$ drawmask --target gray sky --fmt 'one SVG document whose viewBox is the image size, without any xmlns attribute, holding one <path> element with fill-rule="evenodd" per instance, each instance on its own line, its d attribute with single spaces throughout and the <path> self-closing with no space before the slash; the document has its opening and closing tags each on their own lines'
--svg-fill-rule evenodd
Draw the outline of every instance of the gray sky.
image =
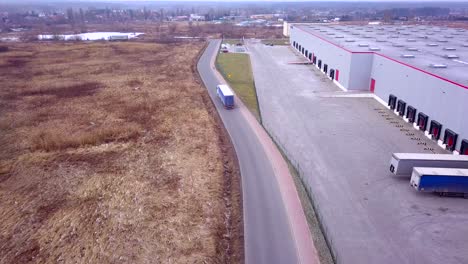
<svg viewBox="0 0 468 264">
<path fill-rule="evenodd" d="M 105 2 L 135 2 L 133 1 L 140 2 L 362 2 L 399 2 L 403 3 L 420 2 L 439 2 L 443 3 L 450 2 L 464 2 L 468 3 L 468 0 L 366 0 L 362 1 L 358 0 L 96 0 L 81 0 L 82 1 Z M 80 0 L 61 0 L 64 2 L 68 1 L 72 1 L 76 2 Z M 43 1 L 45 0 L 38 0 Z"/>
<path fill-rule="evenodd" d="M 464 3 L 468 4 L 468 0 L 362 0 L 299 0 L 25 0 L 23 1 L 29 3 L 62 2 L 64 3 L 69 2 L 96 2 L 107 3 L 130 2 L 138 2 L 142 3 L 146 2 L 150 3 L 165 2 L 214 2 L 223 3 L 242 2 L 306 2 L 355 2 L 363 4 L 367 2 L 382 3 L 418 3 L 431 2 L 429 3 L 439 2 L 445 5 L 450 2 Z M 22 0 L 0 0 L 0 5 L 3 3 L 16 3 L 21 4 Z"/>
<path fill-rule="evenodd" d="M 197 2 L 202 1 L 225 2 L 362 2 L 404 2 L 443 2 L 441 3 L 450 2 L 467 2 L 468 4 L 468 0 L 405 0 L 370 0 L 366 0 L 362 1 L 358 0 L 233 0 L 179 0 L 162 0 L 165 1 L 192 1 Z M 141 1 L 156 2 L 161 0 L 103 0 L 106 1 Z"/>
</svg>

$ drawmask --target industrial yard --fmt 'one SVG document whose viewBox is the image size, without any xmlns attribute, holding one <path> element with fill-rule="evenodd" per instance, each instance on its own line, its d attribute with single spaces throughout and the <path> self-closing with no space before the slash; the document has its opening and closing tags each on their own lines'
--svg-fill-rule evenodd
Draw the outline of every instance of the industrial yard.
<svg viewBox="0 0 468 264">
<path fill-rule="evenodd" d="M 466 41 L 468 35 L 465 29 L 424 26 L 331 26 L 297 25 L 290 28 L 291 44 L 296 50 L 314 64 L 344 90 L 353 91 L 369 91 L 381 100 L 387 102 L 392 98 L 392 108 L 398 108 L 402 115 L 417 122 L 421 130 L 426 131 L 448 149 L 458 153 L 468 153 L 468 126 L 462 120 L 468 107 L 465 103 L 468 99 L 468 79 L 465 73 L 468 69 L 468 45 Z M 407 106 L 412 107 L 411 116 L 408 115 Z"/>
<path fill-rule="evenodd" d="M 388 168 L 392 152 L 436 153 L 450 153 L 437 142 L 430 139 L 387 107 L 384 99 L 376 100 L 373 92 L 366 90 L 343 91 L 338 82 L 319 69 L 317 65 L 305 64 L 310 58 L 291 43 L 292 47 L 268 46 L 251 39 L 246 45 L 250 54 L 263 124 L 299 171 L 314 204 L 336 263 L 455 263 L 468 261 L 464 247 L 468 242 L 465 235 L 468 231 L 464 224 L 468 219 L 465 199 L 442 197 L 431 194 L 420 194 L 409 186 L 409 177 L 393 176 Z M 344 83 L 344 74 L 340 73 L 340 82 Z"/>
<path fill-rule="evenodd" d="M 141 1 L 3 0 L 0 10 L 0 263 L 60 263 L 333 264 L 453 264 L 468 263 L 468 121 L 468 1 L 328 1 L 239 1 Z"/>
<path fill-rule="evenodd" d="M 123 43 L 23 43 L 9 44 L 8 51 L 0 53 L 0 112 L 0 145 L 0 263 L 54 263 L 58 262 L 115 263 L 239 263 L 243 257 L 242 220 L 239 176 L 235 164 L 235 156 L 208 96 L 198 79 L 194 69 L 198 54 L 204 47 L 204 43 L 164 44 L 127 42 Z"/>
</svg>

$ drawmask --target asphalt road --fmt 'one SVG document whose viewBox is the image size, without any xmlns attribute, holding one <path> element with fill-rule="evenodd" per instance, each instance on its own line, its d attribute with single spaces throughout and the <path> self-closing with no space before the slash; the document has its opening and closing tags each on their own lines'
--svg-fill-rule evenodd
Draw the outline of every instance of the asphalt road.
<svg viewBox="0 0 468 264">
<path fill-rule="evenodd" d="M 245 113 L 246 109 L 235 97 L 237 106 L 231 110 L 225 110 L 216 94 L 216 85 L 223 83 L 212 64 L 213 57 L 217 54 L 220 43 L 220 40 L 212 40 L 199 61 L 197 67 L 203 81 L 232 140 L 239 162 L 242 180 L 244 224 L 245 256 L 246 263 L 258 264 L 265 263 L 306 263 L 301 257 L 301 246 L 309 243 L 309 239 L 301 240 L 299 236 L 295 236 L 294 225 L 290 219 L 302 219 L 300 215 L 294 218 L 287 216 L 291 206 L 285 207 L 285 197 L 280 194 L 284 185 L 280 186 L 279 181 L 275 175 L 276 169 L 269 156 L 272 151 L 263 145 L 261 136 L 251 125 L 253 117 L 249 119 Z M 315 259 L 308 258 L 307 263 L 318 263 Z M 316 251 L 312 243 L 312 248 L 308 249 L 308 254 Z"/>
<path fill-rule="evenodd" d="M 250 53 L 263 123 L 267 130 L 284 149 L 290 159 L 299 169 L 307 187 L 312 194 L 316 209 L 338 263 L 422 263 L 468 263 L 468 205 L 467 199 L 441 197 L 431 194 L 417 192 L 409 186 L 409 177 L 395 177 L 388 170 L 392 152 L 446 153 L 436 144 L 414 129 L 367 94 L 343 92 L 313 66 L 287 64 L 301 59 L 288 47 L 270 47 L 250 40 L 247 46 Z"/>
</svg>

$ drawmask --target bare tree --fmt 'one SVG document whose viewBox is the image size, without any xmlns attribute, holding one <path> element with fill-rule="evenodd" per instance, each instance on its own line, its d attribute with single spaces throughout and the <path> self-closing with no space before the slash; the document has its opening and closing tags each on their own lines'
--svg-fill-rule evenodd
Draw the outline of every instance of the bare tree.
<svg viewBox="0 0 468 264">
<path fill-rule="evenodd" d="M 161 23 L 159 22 L 158 21 L 155 25 L 155 31 L 156 39 L 161 39 Z"/>
<path fill-rule="evenodd" d="M 68 8 L 67 11 L 67 17 L 69 24 L 73 26 L 75 24 L 75 20 L 73 10 L 72 8 Z"/>
<path fill-rule="evenodd" d="M 164 20 L 164 10 L 162 7 L 160 10 L 160 21 L 163 22 Z"/>
<path fill-rule="evenodd" d="M 143 10 L 144 19 L 147 20 L 148 20 L 149 16 L 149 12 L 146 8 L 145 6 Z"/>
<path fill-rule="evenodd" d="M 23 42 L 29 42 L 38 40 L 38 37 L 37 32 L 33 31 L 28 31 L 21 34 L 20 39 Z"/>
<path fill-rule="evenodd" d="M 177 29 L 177 24 L 175 23 L 169 23 L 168 26 L 168 34 L 171 36 L 173 36 Z"/>
<path fill-rule="evenodd" d="M 80 19 L 80 23 L 84 24 L 85 23 L 85 19 L 84 12 L 82 8 L 80 8 L 79 11 Z"/>
</svg>

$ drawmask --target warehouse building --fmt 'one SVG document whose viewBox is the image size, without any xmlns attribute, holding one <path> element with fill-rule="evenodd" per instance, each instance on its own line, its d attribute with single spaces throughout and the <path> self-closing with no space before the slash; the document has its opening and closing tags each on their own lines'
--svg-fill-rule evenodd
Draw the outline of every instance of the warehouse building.
<svg viewBox="0 0 468 264">
<path fill-rule="evenodd" d="M 381 101 L 387 104 L 406 120 L 415 124 L 415 128 L 422 130 L 446 149 L 468 156 L 468 32 L 463 29 L 445 28 L 425 26 L 336 25 L 305 24 L 300 25 L 289 25 L 290 43 L 297 51 L 309 60 L 344 90 L 370 91 Z"/>
</svg>

